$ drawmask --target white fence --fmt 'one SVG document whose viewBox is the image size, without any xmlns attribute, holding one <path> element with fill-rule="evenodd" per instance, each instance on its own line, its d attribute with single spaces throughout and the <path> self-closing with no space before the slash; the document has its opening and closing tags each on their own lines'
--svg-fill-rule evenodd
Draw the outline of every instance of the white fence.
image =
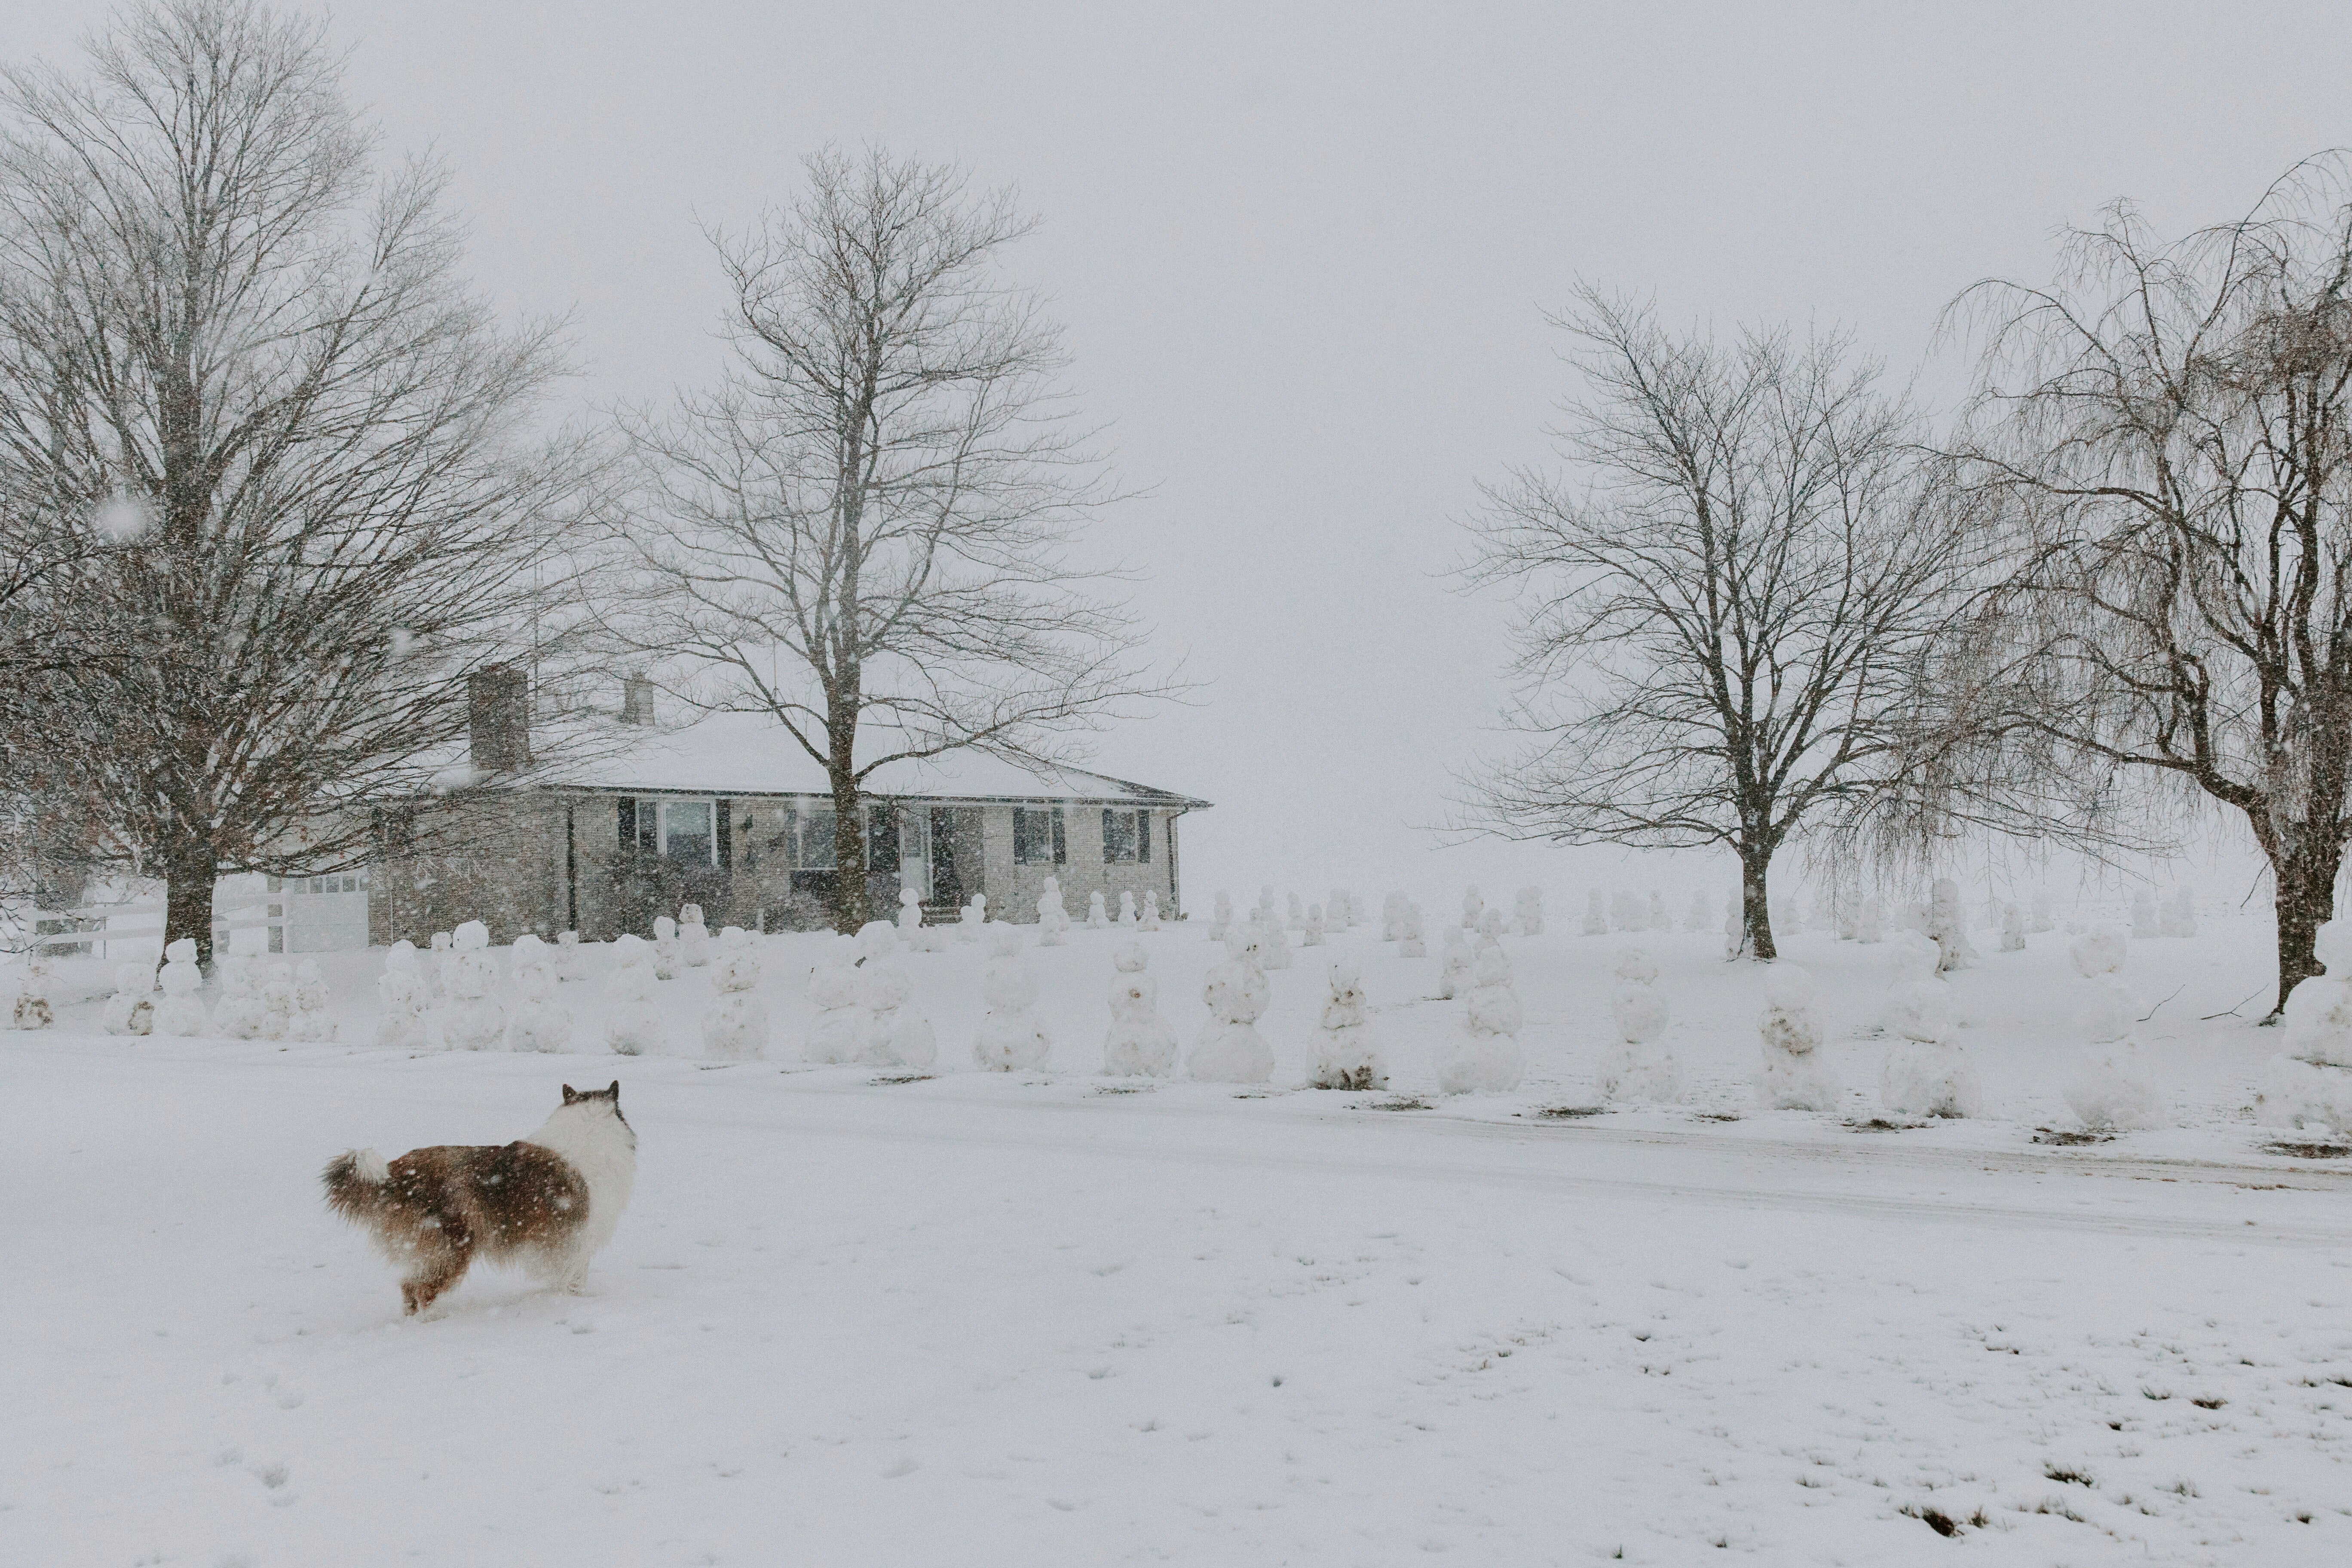
<svg viewBox="0 0 2352 1568">
<path fill-rule="evenodd" d="M 68 910 L 34 910 L 25 918 L 32 929 L 29 947 L 53 955 L 79 951 L 108 958 L 110 942 L 138 942 L 158 952 L 164 929 L 165 902 L 158 899 L 129 902 L 89 905 Z M 213 927 L 216 947 L 226 952 L 236 931 L 253 930 L 268 931 L 268 952 L 286 951 L 284 903 L 271 900 L 236 906 L 215 905 Z"/>
</svg>

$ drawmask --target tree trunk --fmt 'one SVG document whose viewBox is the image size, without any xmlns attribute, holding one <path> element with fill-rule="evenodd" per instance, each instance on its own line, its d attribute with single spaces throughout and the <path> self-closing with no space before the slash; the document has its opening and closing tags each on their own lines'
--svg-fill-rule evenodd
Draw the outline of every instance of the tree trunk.
<svg viewBox="0 0 2352 1568">
<path fill-rule="evenodd" d="M 837 742 L 828 769 L 835 814 L 834 921 L 835 931 L 854 935 L 870 919 L 866 882 L 863 800 L 858 782 L 848 762 L 847 744 Z"/>
<path fill-rule="evenodd" d="M 163 938 L 166 945 L 184 936 L 196 942 L 200 967 L 209 974 L 213 965 L 214 893 L 218 873 L 216 857 L 209 845 L 199 844 L 176 847 L 166 860 L 166 906 Z"/>
<path fill-rule="evenodd" d="M 1777 959 L 1777 951 L 1770 925 L 1767 885 L 1770 851 L 1754 852 L 1741 850 L 1742 940 L 1734 956 L 1743 952 L 1767 963 Z"/>
<path fill-rule="evenodd" d="M 2314 953 L 2315 934 L 2319 925 L 2333 918 L 2333 891 L 2344 852 L 2329 835 L 2307 832 L 2297 836 L 2292 847 L 2283 847 L 2272 856 L 2275 897 L 2278 987 L 2273 1014 L 2265 1022 L 2275 1021 L 2294 984 L 2323 971 Z"/>
</svg>

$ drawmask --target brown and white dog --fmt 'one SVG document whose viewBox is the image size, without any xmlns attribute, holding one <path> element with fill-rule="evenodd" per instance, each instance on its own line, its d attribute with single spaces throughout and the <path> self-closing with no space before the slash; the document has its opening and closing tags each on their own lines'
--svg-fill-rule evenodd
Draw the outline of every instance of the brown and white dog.
<svg viewBox="0 0 2352 1568">
<path fill-rule="evenodd" d="M 620 1111 L 617 1079 L 606 1090 L 580 1092 L 564 1084 L 562 1103 L 530 1138 L 500 1146 L 436 1146 L 416 1149 L 387 1163 L 372 1149 L 347 1152 L 328 1164 L 322 1176 L 331 1209 L 366 1229 L 379 1250 L 402 1269 L 404 1312 L 417 1314 L 460 1281 L 474 1258 L 519 1262 L 533 1276 L 577 1292 L 593 1256 L 610 1241 L 635 1184 L 636 1136 Z"/>
</svg>

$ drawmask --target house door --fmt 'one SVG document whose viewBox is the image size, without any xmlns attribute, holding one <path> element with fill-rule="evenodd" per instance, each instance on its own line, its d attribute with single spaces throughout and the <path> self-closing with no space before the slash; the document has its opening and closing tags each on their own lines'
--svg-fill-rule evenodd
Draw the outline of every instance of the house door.
<svg viewBox="0 0 2352 1568">
<path fill-rule="evenodd" d="M 369 941 L 368 876 L 363 872 L 332 876 L 285 879 L 283 891 L 287 952 L 357 951 L 366 948 Z"/>
</svg>

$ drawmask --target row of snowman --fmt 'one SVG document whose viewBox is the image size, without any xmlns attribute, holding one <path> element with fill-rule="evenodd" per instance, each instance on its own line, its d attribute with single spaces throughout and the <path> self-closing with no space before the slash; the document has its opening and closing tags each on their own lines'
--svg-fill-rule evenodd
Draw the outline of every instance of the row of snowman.
<svg viewBox="0 0 2352 1568">
<path fill-rule="evenodd" d="M 909 952 L 941 952 L 950 931 L 957 941 L 979 941 L 991 924 L 987 895 L 975 892 L 959 910 L 959 919 L 950 926 L 925 926 L 919 896 L 913 888 L 901 889 L 897 921 L 898 936 Z M 1091 892 L 1085 925 L 1087 930 L 1155 932 L 1163 929 L 1157 889 L 1144 889 L 1139 901 L 1135 890 L 1120 890 L 1116 915 L 1111 912 L 1105 891 Z M 1075 922 L 1066 909 L 1057 878 L 1047 877 L 1035 905 L 1040 945 L 1063 945 Z"/>
<path fill-rule="evenodd" d="M 1324 946 L 1328 936 L 1365 923 L 1352 894 L 1342 889 L 1332 889 L 1324 903 L 1304 902 L 1296 891 L 1286 894 L 1286 912 L 1277 908 L 1274 889 L 1269 885 L 1262 888 L 1257 901 L 1238 924 L 1240 928 L 1256 936 L 1267 958 L 1266 968 L 1286 968 L 1290 932 L 1298 934 L 1300 947 Z M 1207 934 L 1210 941 L 1232 946 L 1236 927 L 1230 893 L 1221 889 L 1214 897 Z"/>
<path fill-rule="evenodd" d="M 101 1010 L 100 1029 L 108 1035 L 131 1037 L 212 1037 L 322 1042 L 336 1039 L 340 1028 L 330 1009 L 330 988 L 316 960 L 261 962 L 256 956 L 222 954 L 216 962 L 221 994 L 208 1018 L 200 993 L 204 984 L 196 942 L 183 937 L 165 946 L 163 965 L 131 962 L 116 966 L 112 991 Z M 13 1017 L 16 1028 L 46 1027 L 53 1019 L 46 1000 L 21 995 Z"/>
<path fill-rule="evenodd" d="M 512 944 L 508 970 L 519 996 L 511 1014 L 491 994 L 500 976 L 483 923 L 465 921 L 445 942 L 436 933 L 429 970 L 417 948 L 404 941 L 393 944 L 378 984 L 380 1005 L 374 1044 L 395 1048 L 557 1052 L 572 1047 L 574 1019 L 557 996 L 562 982 L 587 980 L 591 948 L 605 961 L 604 1040 L 617 1054 L 638 1055 L 661 1048 L 664 1035 L 658 986 L 685 968 L 709 967 L 714 996 L 699 1021 L 705 1049 L 719 1058 L 758 1056 L 770 1034 L 764 1007 L 754 994 L 761 972 L 756 945 L 741 928 L 727 927 L 713 940 L 697 906 L 687 905 L 678 920 L 657 918 L 652 941 L 625 933 L 607 944 L 582 944 L 576 932 L 563 931 L 552 944 L 524 932 Z"/>
<path fill-rule="evenodd" d="M 1228 958 L 1208 970 L 1202 995 L 1211 1018 L 1180 1062 L 1178 1037 L 1159 1013 L 1157 979 L 1149 973 L 1147 951 L 1133 942 L 1116 949 L 1101 1070 L 1117 1076 L 1187 1077 L 1204 1081 L 1253 1084 L 1270 1080 L 1275 1055 L 1255 1026 L 1270 1001 L 1266 958 L 1286 949 L 1280 919 L 1262 911 L 1245 926 L 1228 925 Z M 938 1064 L 937 1033 L 915 1004 L 912 982 L 886 928 L 869 927 L 856 938 L 838 941 L 812 972 L 807 993 L 819 1010 L 804 1048 L 808 1060 L 924 1071 Z M 1450 1092 L 1515 1088 L 1525 1069 L 1517 1038 L 1521 1015 L 1500 945 L 1482 938 L 1463 1033 L 1440 1057 L 1441 1087 Z M 1035 1015 L 1036 982 L 1022 960 L 1019 930 L 1000 922 L 988 928 L 990 963 L 982 980 L 986 1011 L 973 1040 L 973 1058 L 981 1068 L 1012 1072 L 1042 1067 L 1054 1048 L 1051 1036 Z M 1318 1088 L 1371 1089 L 1388 1087 L 1388 1072 L 1356 965 L 1334 962 L 1314 1040 L 1309 1084 Z M 1045 946 L 1054 934 L 1050 927 L 1038 939 Z"/>
</svg>

